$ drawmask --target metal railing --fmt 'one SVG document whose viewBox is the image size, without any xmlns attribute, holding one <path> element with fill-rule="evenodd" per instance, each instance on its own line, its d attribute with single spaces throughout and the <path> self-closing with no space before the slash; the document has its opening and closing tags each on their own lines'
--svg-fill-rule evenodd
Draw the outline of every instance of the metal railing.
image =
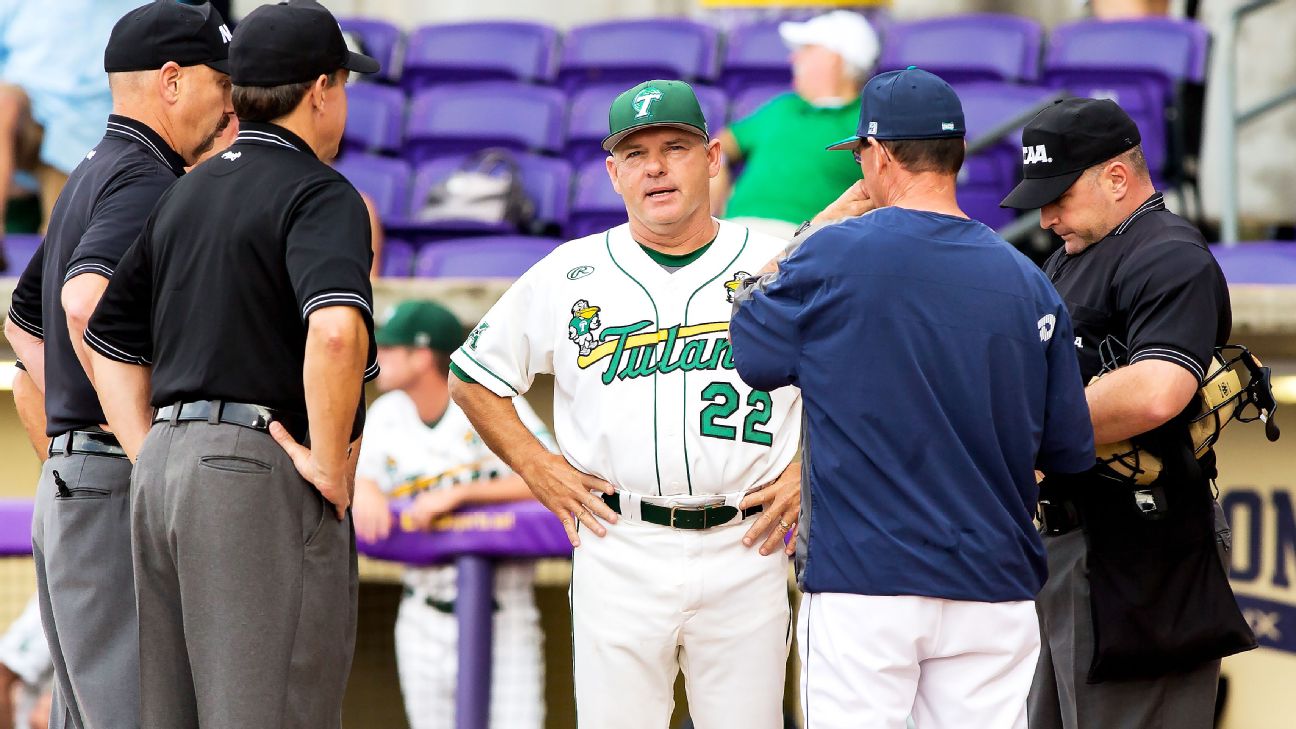
<svg viewBox="0 0 1296 729">
<path fill-rule="evenodd" d="M 1224 69 L 1220 81 L 1223 91 L 1226 113 L 1222 115 L 1224 122 L 1223 140 L 1225 161 L 1223 208 L 1221 215 L 1221 240 L 1225 246 L 1237 245 L 1239 237 L 1239 179 L 1238 129 L 1258 117 L 1282 105 L 1296 100 L 1296 86 L 1287 89 L 1245 110 L 1238 111 L 1237 98 L 1238 51 L 1238 35 L 1242 20 L 1255 12 L 1285 0 L 1254 0 L 1238 7 L 1232 13 L 1223 39 Z"/>
</svg>

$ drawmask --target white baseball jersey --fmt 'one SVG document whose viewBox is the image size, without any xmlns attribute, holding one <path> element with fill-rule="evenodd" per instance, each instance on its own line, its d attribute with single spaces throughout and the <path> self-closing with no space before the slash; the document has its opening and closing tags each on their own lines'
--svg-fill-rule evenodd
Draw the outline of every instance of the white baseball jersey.
<svg viewBox="0 0 1296 729">
<path fill-rule="evenodd" d="M 362 448 L 357 467 L 357 477 L 373 479 L 382 491 L 392 499 L 412 498 L 423 491 L 494 479 L 511 474 L 510 469 L 491 452 L 477 435 L 463 411 L 452 400 L 440 420 L 429 426 L 420 419 L 414 402 L 403 391 L 392 391 L 377 398 L 367 412 Z M 452 565 L 406 569 L 405 583 L 435 600 L 448 601 L 455 599 L 457 573 Z M 534 569 L 530 562 L 500 564 L 495 573 L 496 599 L 502 603 L 523 596 L 530 602 Z M 522 420 L 547 447 L 553 448 L 549 431 L 523 398 L 513 401 Z"/>
<path fill-rule="evenodd" d="M 619 489 L 643 495 L 681 496 L 736 493 L 772 480 L 791 462 L 798 444 L 801 412 L 800 393 L 793 387 L 770 393 L 747 387 L 737 375 L 727 334 L 736 283 L 759 269 L 787 245 L 784 241 L 723 221 L 716 240 L 699 258 L 671 273 L 656 262 L 631 238 L 628 224 L 562 245 L 522 276 L 491 309 L 451 359 L 460 369 L 497 395 L 510 397 L 527 392 L 536 374 L 555 374 L 555 433 L 560 451 L 575 468 L 608 481 Z"/>
</svg>

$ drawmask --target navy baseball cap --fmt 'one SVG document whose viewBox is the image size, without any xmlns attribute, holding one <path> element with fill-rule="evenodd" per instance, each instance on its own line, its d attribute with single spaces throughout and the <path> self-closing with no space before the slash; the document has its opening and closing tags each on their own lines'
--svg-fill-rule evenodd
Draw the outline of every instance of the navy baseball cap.
<svg viewBox="0 0 1296 729">
<path fill-rule="evenodd" d="M 960 100 L 949 84 L 934 74 L 912 66 L 906 69 L 881 73 L 869 80 L 862 91 L 860 113 L 857 134 L 827 147 L 828 150 L 850 150 L 863 138 L 870 137 L 880 140 L 962 138 L 965 134 L 965 120 Z"/>
<path fill-rule="evenodd" d="M 219 12 L 210 3 L 184 4 L 171 0 L 157 0 L 127 12 L 113 27 L 104 54 L 104 70 L 108 73 L 157 70 L 170 61 L 182 66 L 206 65 L 222 73 L 228 73 L 228 50 L 231 34 Z"/>
<path fill-rule="evenodd" d="M 1001 203 L 1001 207 L 1029 210 L 1043 207 L 1061 197 L 1089 167 L 1106 161 L 1131 149 L 1141 143 L 1141 135 L 1136 124 L 1123 109 L 1113 101 L 1084 98 L 1070 98 L 1060 100 L 1040 111 L 1023 129 L 1023 179 Z"/>
<path fill-rule="evenodd" d="M 262 5 L 248 14 L 235 30 L 231 47 L 230 77 L 233 84 L 242 86 L 271 87 L 310 81 L 344 68 L 358 73 L 376 73 L 380 64 L 369 56 L 349 50 L 338 22 L 328 9 L 313 0 L 289 0 L 275 5 Z"/>
</svg>

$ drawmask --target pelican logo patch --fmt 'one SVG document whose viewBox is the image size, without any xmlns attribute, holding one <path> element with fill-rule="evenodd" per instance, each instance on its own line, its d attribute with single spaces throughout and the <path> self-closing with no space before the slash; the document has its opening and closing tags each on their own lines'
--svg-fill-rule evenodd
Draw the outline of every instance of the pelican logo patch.
<svg viewBox="0 0 1296 729">
<path fill-rule="evenodd" d="M 575 302 L 571 308 L 572 317 L 569 322 L 568 331 L 568 339 L 577 345 L 580 356 L 589 356 L 599 342 L 597 331 L 602 325 L 599 315 L 600 307 L 591 305 L 587 299 L 580 299 Z"/>
<path fill-rule="evenodd" d="M 468 338 L 469 349 L 476 350 L 478 346 L 478 341 L 481 336 L 490 326 L 488 323 L 483 321 L 471 332 Z"/>
<path fill-rule="evenodd" d="M 734 274 L 733 278 L 725 282 L 724 285 L 726 296 L 726 300 L 729 304 L 734 302 L 734 296 L 737 291 L 742 285 L 744 281 L 751 275 L 744 271 L 739 271 Z"/>
<path fill-rule="evenodd" d="M 647 87 L 639 92 L 634 98 L 632 102 L 632 107 L 636 113 L 635 118 L 644 118 L 650 116 L 652 104 L 659 100 L 663 97 L 663 93 L 658 89 L 654 87 Z"/>
</svg>

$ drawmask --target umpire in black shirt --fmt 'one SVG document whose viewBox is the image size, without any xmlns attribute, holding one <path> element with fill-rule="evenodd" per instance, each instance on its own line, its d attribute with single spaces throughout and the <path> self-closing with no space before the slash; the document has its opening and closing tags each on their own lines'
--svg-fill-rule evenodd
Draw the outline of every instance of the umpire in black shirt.
<svg viewBox="0 0 1296 729">
<path fill-rule="evenodd" d="M 238 25 L 230 49 L 233 104 L 241 125 L 233 146 L 186 175 L 163 196 L 136 244 L 127 252 L 85 333 L 106 414 L 128 454 L 138 458 L 133 479 L 132 528 L 140 628 L 143 729 L 337 729 L 355 641 L 357 567 L 349 505 L 363 417 L 362 382 L 377 374 L 372 318 L 370 227 L 360 194 L 326 162 L 336 154 L 346 120 L 348 71 L 377 72 L 374 59 L 348 52 L 337 22 L 322 5 L 296 0 L 257 8 Z"/>
<path fill-rule="evenodd" d="M 104 137 L 73 171 L 53 210 L 47 235 L 16 288 L 5 329 L 42 396 L 50 452 L 37 491 L 32 539 L 42 620 L 56 671 L 51 726 L 103 729 L 138 726 L 138 647 L 129 532 L 129 489 L 131 466 L 115 436 L 101 428 L 106 421 L 91 381 L 81 334 L 97 301 L 162 193 L 213 144 L 232 112 L 226 63 L 229 34 L 220 15 L 208 4 L 189 6 L 160 0 L 129 12 L 114 25 L 103 57 L 115 107 Z M 29 388 L 15 392 L 25 399 L 41 396 Z M 36 411 L 35 403 L 20 403 L 20 410 Z"/>
<path fill-rule="evenodd" d="M 1100 462 L 1090 473 L 1069 483 L 1042 483 L 1040 510 L 1050 574 L 1038 600 L 1043 647 L 1029 705 L 1030 729 L 1135 729 L 1151 726 L 1202 729 L 1212 727 L 1220 656 L 1247 646 L 1229 643 L 1229 625 L 1246 635 L 1227 583 L 1226 555 L 1214 532 L 1227 529 L 1210 490 L 1215 460 L 1210 450 L 1194 456 L 1187 423 L 1201 407 L 1197 395 L 1214 362 L 1215 347 L 1226 344 L 1231 326 L 1229 293 L 1223 275 L 1199 231 L 1166 208 L 1149 175 L 1136 125 L 1118 105 L 1108 100 L 1066 99 L 1042 111 L 1023 129 L 1023 182 L 1004 200 L 1004 206 L 1040 210 L 1042 227 L 1051 229 L 1066 242 L 1044 265 L 1070 312 L 1076 335 L 1075 344 L 1098 445 L 1129 441 L 1119 448 L 1099 446 Z M 1136 481 L 1131 470 L 1101 462 L 1103 452 L 1123 452 L 1125 464 L 1146 465 L 1147 454 L 1161 459 L 1162 472 Z"/>
</svg>

